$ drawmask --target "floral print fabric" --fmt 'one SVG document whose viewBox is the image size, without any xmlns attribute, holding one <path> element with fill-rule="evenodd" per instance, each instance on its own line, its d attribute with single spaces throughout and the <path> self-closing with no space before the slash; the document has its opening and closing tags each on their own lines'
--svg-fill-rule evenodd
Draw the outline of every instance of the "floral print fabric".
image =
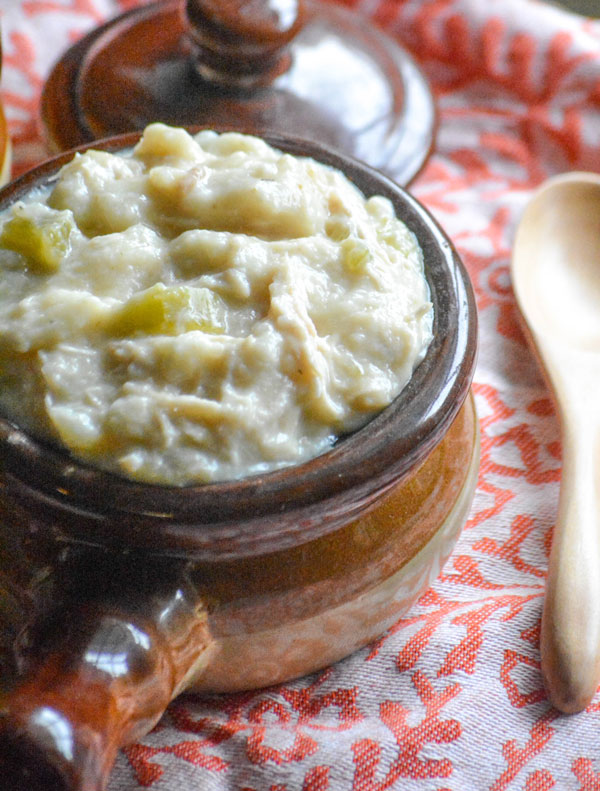
<svg viewBox="0 0 600 791">
<path fill-rule="evenodd" d="M 244 791 L 485 791 L 536 791 L 600 789 L 600 696 L 580 715 L 564 717 L 551 708 L 542 685 L 538 642 L 544 583 L 560 482 L 561 454 L 558 422 L 549 394 L 521 331 L 510 280 L 509 263 L 516 224 L 534 188 L 547 177 L 566 170 L 600 170 L 600 24 L 536 0 L 366 0 L 354 4 L 414 53 L 432 86 L 440 112 L 435 151 L 411 187 L 452 238 L 473 278 L 480 316 L 480 348 L 474 388 L 481 426 L 482 456 L 478 487 L 470 517 L 442 574 L 418 602 L 383 638 L 324 672 L 279 687 L 242 694 L 178 699 L 151 735 L 120 753 L 108 791 L 185 791 L 198 788 Z M 2 94 L 13 142 L 15 175 L 39 161 L 46 154 L 37 114 L 41 89 L 52 64 L 71 43 L 104 20 L 138 4 L 133 0 L 0 0 L 4 55 Z"/>
</svg>

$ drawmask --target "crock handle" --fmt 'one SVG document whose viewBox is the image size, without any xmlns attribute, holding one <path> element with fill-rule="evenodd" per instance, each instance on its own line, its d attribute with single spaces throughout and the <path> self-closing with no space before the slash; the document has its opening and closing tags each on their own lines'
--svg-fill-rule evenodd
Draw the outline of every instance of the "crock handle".
<svg viewBox="0 0 600 791">
<path fill-rule="evenodd" d="M 63 607 L 46 627 L 36 656 L 24 678 L 0 703 L 0 776 L 15 791 L 104 791 L 118 748 L 139 738 L 152 729 L 169 703 L 208 662 L 211 646 L 206 613 L 193 590 L 184 584 L 176 585 L 169 591 L 148 593 L 135 584 L 126 585 L 122 603 L 113 595 L 103 602 L 97 598 L 76 607 Z"/>
</svg>

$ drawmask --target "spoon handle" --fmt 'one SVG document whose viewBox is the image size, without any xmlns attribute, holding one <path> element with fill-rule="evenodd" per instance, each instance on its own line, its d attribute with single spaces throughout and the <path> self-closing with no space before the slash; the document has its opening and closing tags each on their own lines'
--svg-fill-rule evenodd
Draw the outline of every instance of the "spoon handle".
<svg viewBox="0 0 600 791">
<path fill-rule="evenodd" d="M 555 707 L 568 714 L 584 710 L 596 691 L 600 678 L 600 480 L 598 434 L 588 409 L 576 409 L 563 416 L 563 464 L 559 503 L 552 544 L 541 630 L 541 648 L 542 672 L 550 698 Z"/>
</svg>

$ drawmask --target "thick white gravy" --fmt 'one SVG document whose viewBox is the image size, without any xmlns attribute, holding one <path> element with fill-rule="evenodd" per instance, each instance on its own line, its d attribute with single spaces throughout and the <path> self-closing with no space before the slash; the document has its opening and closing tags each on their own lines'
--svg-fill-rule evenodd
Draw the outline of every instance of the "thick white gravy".
<svg viewBox="0 0 600 791">
<path fill-rule="evenodd" d="M 382 197 L 365 198 L 341 173 L 312 160 L 281 153 L 255 137 L 204 131 L 194 137 L 182 130 L 155 124 L 148 127 L 134 150 L 117 155 L 91 150 L 64 166 L 51 190 L 33 193 L 0 217 L 0 410 L 38 435 L 54 438 L 80 458 L 135 479 L 173 485 L 237 478 L 300 462 L 326 451 L 338 435 L 356 429 L 395 398 L 424 355 L 431 338 L 432 312 L 420 248 L 413 234 L 395 216 L 391 203 Z"/>
</svg>

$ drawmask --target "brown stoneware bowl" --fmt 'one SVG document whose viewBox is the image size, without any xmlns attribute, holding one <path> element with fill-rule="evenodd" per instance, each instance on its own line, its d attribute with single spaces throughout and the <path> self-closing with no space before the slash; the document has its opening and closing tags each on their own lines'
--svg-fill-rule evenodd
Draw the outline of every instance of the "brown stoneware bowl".
<svg viewBox="0 0 600 791">
<path fill-rule="evenodd" d="M 366 195 L 385 194 L 421 243 L 435 314 L 433 343 L 409 383 L 393 403 L 361 429 L 340 439 L 330 451 L 301 465 L 241 480 L 180 488 L 135 483 L 79 462 L 60 449 L 41 442 L 0 416 L 0 775 L 14 789 L 84 789 L 94 791 L 104 788 L 118 748 L 150 731 L 171 699 L 185 690 L 228 692 L 278 683 L 325 667 L 379 636 L 405 612 L 439 573 L 467 516 L 478 475 L 478 425 L 470 393 L 476 353 L 477 314 L 470 282 L 448 239 L 423 207 L 393 182 L 370 168 L 311 143 L 270 137 L 271 144 L 294 154 L 309 155 L 343 170 Z M 72 152 L 45 163 L 0 191 L 0 211 L 35 186 L 50 182 Z M 110 152 L 131 146 L 139 136 L 129 135 L 93 144 Z"/>
</svg>

